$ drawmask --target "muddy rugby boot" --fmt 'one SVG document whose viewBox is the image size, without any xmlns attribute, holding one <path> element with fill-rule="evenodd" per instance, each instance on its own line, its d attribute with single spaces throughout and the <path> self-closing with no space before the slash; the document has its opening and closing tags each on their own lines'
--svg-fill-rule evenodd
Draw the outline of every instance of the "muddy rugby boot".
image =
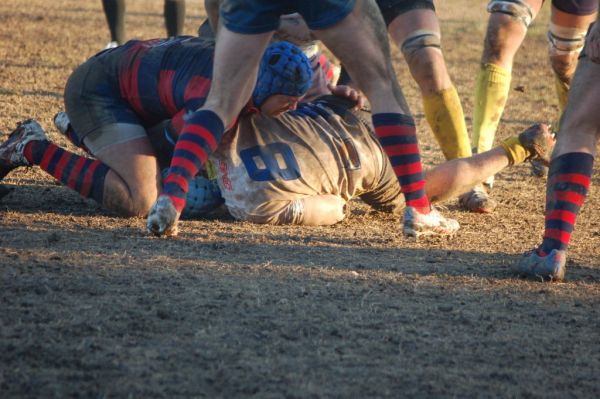
<svg viewBox="0 0 600 399">
<path fill-rule="evenodd" d="M 150 210 L 147 221 L 147 230 L 151 233 L 157 236 L 176 236 L 178 233 L 178 228 L 177 226 L 180 215 L 177 211 L 170 198 L 165 195 L 161 195 Z"/>
<path fill-rule="evenodd" d="M 16 129 L 11 133 L 6 141 L 0 145 L 0 180 L 4 178 L 9 172 L 18 167 L 23 166 L 31 166 L 30 162 L 25 158 L 24 153 L 25 146 L 30 142 L 36 140 L 48 140 L 43 129 L 38 122 L 32 119 L 29 119 L 18 123 Z"/>
<path fill-rule="evenodd" d="M 479 213 L 490 213 L 494 211 L 497 207 L 498 203 L 490 197 L 482 185 L 478 185 L 468 192 L 459 196 L 458 200 L 460 207 L 470 212 Z"/>
<path fill-rule="evenodd" d="M 558 281 L 562 281 L 564 278 L 566 267 L 566 251 L 554 249 L 546 256 L 541 256 L 536 253 L 536 251 L 526 254 L 513 266 L 516 273 L 524 277 L 535 278 L 545 280 Z"/>
<path fill-rule="evenodd" d="M 428 236 L 443 236 L 454 235 L 458 230 L 460 226 L 456 220 L 444 217 L 434 208 L 427 214 L 420 213 L 413 207 L 407 207 L 404 212 L 403 229 L 403 233 L 407 236 L 411 237 Z"/>
</svg>

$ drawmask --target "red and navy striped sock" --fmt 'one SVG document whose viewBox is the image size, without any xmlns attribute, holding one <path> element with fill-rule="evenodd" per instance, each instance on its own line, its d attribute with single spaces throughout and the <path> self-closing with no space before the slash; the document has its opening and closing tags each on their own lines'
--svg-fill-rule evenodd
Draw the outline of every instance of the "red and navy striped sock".
<svg viewBox="0 0 600 399">
<path fill-rule="evenodd" d="M 547 184 L 546 201 L 545 229 L 543 241 L 537 252 L 544 257 L 554 249 L 565 250 L 569 243 L 578 212 L 586 197 L 589 188 L 594 159 L 591 154 L 577 152 L 564 154 L 552 160 L 550 165 Z"/>
<path fill-rule="evenodd" d="M 185 198 L 189 188 L 189 182 L 196 175 L 211 153 L 215 151 L 224 132 L 224 124 L 216 113 L 206 110 L 202 110 L 192 114 L 186 119 L 186 123 L 176 143 L 170 167 L 167 175 L 163 182 L 163 190 L 161 195 L 165 195 L 169 197 L 178 212 L 182 211 L 185 205 Z"/>
<path fill-rule="evenodd" d="M 25 158 L 31 163 L 37 165 L 65 185 L 76 191 L 83 196 L 87 198 L 92 198 L 102 205 L 104 189 L 104 183 L 106 175 L 110 169 L 107 165 L 98 160 L 83 157 L 68 151 L 48 141 L 45 140 L 41 141 L 32 141 L 26 145 L 24 152 Z"/>
<path fill-rule="evenodd" d="M 400 184 L 407 206 L 412 206 L 422 213 L 430 213 L 430 204 L 425 192 L 425 181 L 423 175 L 414 120 L 411 116 L 395 113 L 379 113 L 372 116 L 374 129 L 383 148 L 389 159 Z"/>
</svg>

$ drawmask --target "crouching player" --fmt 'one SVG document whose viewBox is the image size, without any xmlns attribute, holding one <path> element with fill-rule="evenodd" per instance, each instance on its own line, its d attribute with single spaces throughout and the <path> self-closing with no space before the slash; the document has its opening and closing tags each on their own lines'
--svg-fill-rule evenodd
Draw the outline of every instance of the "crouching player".
<svg viewBox="0 0 600 399">
<path fill-rule="evenodd" d="M 33 120 L 23 121 L 0 147 L 0 179 L 16 167 L 37 165 L 61 182 L 86 197 L 94 199 L 107 209 L 126 216 L 146 216 L 161 189 L 161 175 L 157 156 L 148 137 L 153 128 L 162 129 L 160 122 L 168 119 L 175 133 L 174 140 L 181 131 L 195 131 L 200 128 L 193 121 L 194 113 L 204 102 L 211 84 L 214 41 L 189 37 L 179 37 L 167 40 L 131 41 L 122 46 L 99 53 L 77 68 L 69 78 L 65 90 L 66 119 L 64 114 L 54 121 L 76 146 L 85 148 L 93 157 L 80 156 L 50 142 L 39 124 Z M 310 84 L 312 74 L 306 58 L 296 46 L 281 42 L 267 48 L 266 56 L 284 57 L 292 60 L 287 71 L 289 84 L 280 87 L 278 93 L 263 93 L 259 108 L 266 114 L 276 115 L 283 109 L 293 109 Z M 183 150 L 179 158 L 185 163 L 187 152 Z M 190 142 L 190 146 L 201 146 L 207 144 Z M 258 87 L 265 86 L 259 80 Z"/>
<path fill-rule="evenodd" d="M 598 112 L 598 104 L 600 100 L 600 24 L 595 23 L 589 33 L 572 82 L 565 110 L 560 123 L 556 146 L 553 153 L 548 174 L 546 196 L 545 227 L 542 243 L 515 264 L 515 271 L 525 276 L 539 279 L 560 281 L 564 278 L 566 267 L 566 251 L 570 241 L 578 213 L 586 198 L 590 184 L 594 160 L 600 135 L 600 116 Z"/>
</svg>

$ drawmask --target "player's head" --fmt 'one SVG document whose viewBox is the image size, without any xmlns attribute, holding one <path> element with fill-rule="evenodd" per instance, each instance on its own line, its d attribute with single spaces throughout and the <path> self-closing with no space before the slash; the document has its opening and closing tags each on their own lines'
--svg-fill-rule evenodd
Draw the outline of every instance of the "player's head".
<svg viewBox="0 0 600 399">
<path fill-rule="evenodd" d="M 282 41 L 271 44 L 266 50 L 261 61 L 256 86 L 252 96 L 254 105 L 260 108 L 262 112 L 275 116 L 295 108 L 298 102 L 311 86 L 312 80 L 312 70 L 308 59 L 301 49 L 291 43 Z"/>
</svg>

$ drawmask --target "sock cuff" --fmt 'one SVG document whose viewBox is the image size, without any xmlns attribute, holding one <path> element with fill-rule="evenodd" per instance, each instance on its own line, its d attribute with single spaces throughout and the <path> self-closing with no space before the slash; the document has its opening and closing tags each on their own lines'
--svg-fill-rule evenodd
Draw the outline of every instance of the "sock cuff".
<svg viewBox="0 0 600 399">
<path fill-rule="evenodd" d="M 593 167 L 594 158 L 591 154 L 582 152 L 574 152 L 570 153 L 565 153 L 552 160 L 548 174 L 548 178 L 557 174 L 571 174 L 575 173 L 586 174 L 590 174 Z"/>
<path fill-rule="evenodd" d="M 485 63 L 487 64 L 482 64 L 481 69 L 483 72 L 488 74 L 488 80 L 493 83 L 505 83 L 510 82 L 511 77 L 511 73 L 506 69 L 495 64 L 489 63 Z"/>
<path fill-rule="evenodd" d="M 378 113 L 372 115 L 372 120 L 375 129 L 381 126 L 400 125 L 404 125 L 415 126 L 415 122 L 412 116 L 398 113 Z"/>
</svg>

